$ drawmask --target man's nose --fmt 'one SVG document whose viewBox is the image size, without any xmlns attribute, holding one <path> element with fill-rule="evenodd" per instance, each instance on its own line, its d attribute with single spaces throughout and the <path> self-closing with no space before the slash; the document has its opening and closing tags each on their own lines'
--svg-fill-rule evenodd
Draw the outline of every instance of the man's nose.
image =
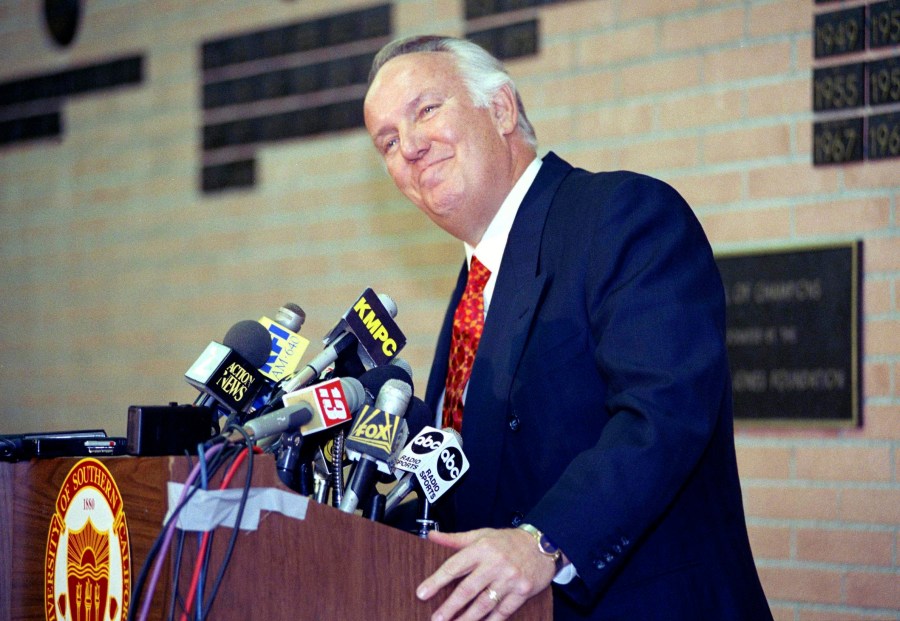
<svg viewBox="0 0 900 621">
<path fill-rule="evenodd" d="M 404 158 L 410 161 L 414 161 L 420 159 L 428 150 L 429 141 L 425 133 L 413 126 L 400 131 L 400 148 Z"/>
</svg>

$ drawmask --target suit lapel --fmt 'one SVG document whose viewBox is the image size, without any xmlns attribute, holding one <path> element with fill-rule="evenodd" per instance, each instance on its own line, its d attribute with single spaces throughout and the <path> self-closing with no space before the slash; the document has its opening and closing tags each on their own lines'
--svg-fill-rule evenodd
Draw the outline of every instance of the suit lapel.
<svg viewBox="0 0 900 621">
<path fill-rule="evenodd" d="M 539 257 L 544 223 L 554 195 L 571 167 L 551 153 L 546 157 L 539 173 L 518 211 L 506 245 L 484 330 L 474 364 L 467 395 L 463 425 L 464 451 L 472 463 L 467 482 L 459 489 L 458 502 L 463 505 L 486 507 L 486 500 L 495 498 L 501 469 L 502 440 L 509 429 L 512 414 L 508 407 L 512 381 L 543 291 L 547 284 L 546 276 L 540 273 Z"/>
</svg>

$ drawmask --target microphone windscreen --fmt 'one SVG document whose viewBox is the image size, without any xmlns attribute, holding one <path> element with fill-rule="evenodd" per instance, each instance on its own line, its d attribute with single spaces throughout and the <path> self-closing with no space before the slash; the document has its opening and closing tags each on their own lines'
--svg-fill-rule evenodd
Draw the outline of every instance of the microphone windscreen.
<svg viewBox="0 0 900 621">
<path fill-rule="evenodd" d="M 238 353 L 255 368 L 259 368 L 267 362 L 272 344 L 271 336 L 266 328 L 256 321 L 244 320 L 233 325 L 226 334 L 223 340 L 223 345 L 230 348 Z"/>
<path fill-rule="evenodd" d="M 348 407 L 351 412 L 355 412 L 361 408 L 366 402 L 366 392 L 361 382 L 354 378 L 341 378 L 341 384 Z"/>
<path fill-rule="evenodd" d="M 427 406 L 423 400 L 417 397 L 413 397 L 408 406 L 405 418 L 409 432 L 409 438 L 412 438 L 419 434 L 426 426 L 435 426 L 436 418 L 435 413 Z"/>
<path fill-rule="evenodd" d="M 294 332 L 299 332 L 306 318 L 305 312 L 299 305 L 289 302 L 281 307 L 275 317 L 275 321 L 284 327 Z"/>
<path fill-rule="evenodd" d="M 384 384 L 391 379 L 396 379 L 404 382 L 408 384 L 412 387 L 412 379 L 409 373 L 400 366 L 390 364 L 374 367 L 360 375 L 358 379 L 363 386 L 367 395 L 373 403 Z"/>
<path fill-rule="evenodd" d="M 388 312 L 391 317 L 396 317 L 398 310 L 397 306 L 393 299 L 388 295 L 383 293 L 377 295 L 382 304 Z"/>
</svg>

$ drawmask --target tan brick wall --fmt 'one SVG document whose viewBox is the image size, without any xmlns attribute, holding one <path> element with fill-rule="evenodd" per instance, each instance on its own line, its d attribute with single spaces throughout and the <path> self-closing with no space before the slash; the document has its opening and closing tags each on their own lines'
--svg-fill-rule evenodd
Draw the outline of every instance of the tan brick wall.
<svg viewBox="0 0 900 621">
<path fill-rule="evenodd" d="M 146 55 L 145 80 L 140 86 L 75 98 L 64 105 L 64 138 L 0 149 L 0 389 L 0 433 L 98 426 L 123 434 L 127 405 L 191 401 L 195 395 L 181 376 L 210 340 L 220 340 L 235 321 L 273 314 L 284 301 L 298 302 L 309 315 L 303 334 L 317 342 L 365 286 L 390 294 L 399 306 L 398 322 L 410 339 L 404 355 L 413 365 L 419 390 L 424 387 L 434 335 L 462 256 L 461 248 L 403 201 L 384 174 L 364 132 L 359 130 L 265 147 L 258 154 L 259 180 L 254 190 L 205 197 L 197 190 L 200 154 L 199 45 L 204 40 L 370 5 L 361 1 L 262 2 L 245 0 L 86 2 L 83 26 L 71 49 L 53 48 L 41 28 L 38 0 L 0 0 L 0 81 L 136 52 Z M 864 241 L 863 325 L 863 426 L 854 430 L 740 427 L 736 438 L 752 545 L 776 618 L 785 621 L 862 621 L 900 618 L 900 578 L 897 535 L 900 522 L 900 236 L 900 160 L 822 168 L 811 166 L 811 34 L 815 4 L 810 0 L 580 0 L 529 11 L 540 20 L 540 56 L 511 62 L 544 151 L 551 149 L 588 169 L 634 168 L 668 180 L 690 200 L 718 252 L 859 239 Z M 426 31 L 465 32 L 461 0 L 399 0 L 393 4 L 397 34 Z"/>
</svg>

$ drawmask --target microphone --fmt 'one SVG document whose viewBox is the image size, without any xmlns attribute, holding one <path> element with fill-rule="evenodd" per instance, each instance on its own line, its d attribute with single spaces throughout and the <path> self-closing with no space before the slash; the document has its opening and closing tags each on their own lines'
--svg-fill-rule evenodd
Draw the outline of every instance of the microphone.
<svg viewBox="0 0 900 621">
<path fill-rule="evenodd" d="M 397 364 L 391 363 L 391 364 L 375 367 L 366 371 L 357 378 L 365 390 L 369 405 L 373 405 L 377 397 L 383 387 L 389 380 L 394 379 L 409 385 L 411 389 L 413 383 L 408 363 L 405 365 Z"/>
<path fill-rule="evenodd" d="M 433 503 L 451 488 L 469 468 L 469 464 L 462 450 L 462 438 L 451 426 L 439 430 L 433 427 L 424 427 L 401 452 L 395 464 L 395 468 L 406 472 L 387 495 L 385 505 L 385 515 L 389 514 L 418 486 L 425 502 Z"/>
<path fill-rule="evenodd" d="M 261 439 L 282 433 L 288 429 L 299 427 L 309 422 L 314 415 L 308 403 L 298 403 L 280 409 L 245 423 L 242 428 L 249 437 L 251 442 L 257 442 Z M 228 440 L 241 438 L 240 434 L 233 433 Z"/>
<path fill-rule="evenodd" d="M 316 463 L 317 468 L 313 473 L 313 479 L 318 474 L 323 481 L 317 492 L 317 497 L 321 498 L 328 494 L 328 488 L 333 489 L 333 503 L 338 507 L 343 498 L 344 483 L 342 461 L 341 457 L 344 453 L 344 432 L 338 428 L 336 433 L 331 434 L 330 440 L 326 443 L 318 443 L 326 448 L 333 442 L 336 446 L 329 450 L 321 451 L 325 463 Z M 405 360 L 396 357 L 389 365 L 373 368 L 359 375 L 359 382 L 363 386 L 365 394 L 365 405 L 373 405 L 379 392 L 387 381 L 391 379 L 399 380 L 412 386 L 411 368 Z M 292 476 L 289 480 L 293 483 L 297 478 Z M 336 461 L 335 455 L 340 456 Z M 292 437 L 287 439 L 292 442 Z"/>
<path fill-rule="evenodd" d="M 222 344 L 212 341 L 185 374 L 186 381 L 201 392 L 195 405 L 212 399 L 232 413 L 243 412 L 252 402 L 254 397 L 267 382 L 257 369 L 267 360 L 270 346 L 269 332 L 256 321 L 246 320 L 236 323 L 226 334 Z"/>
<path fill-rule="evenodd" d="M 285 407 L 249 421 L 241 427 L 254 441 L 283 433 L 291 429 L 299 428 L 303 435 L 321 430 L 322 421 L 330 420 L 339 415 L 347 415 L 349 421 L 349 413 L 358 409 L 365 399 L 365 393 L 358 380 L 351 377 L 324 382 L 327 386 L 316 385 L 301 398 L 298 398 Z"/>
<path fill-rule="evenodd" d="M 369 368 L 388 364 L 405 345 L 407 339 L 392 318 L 398 313 L 396 305 L 387 294 L 377 295 L 369 287 L 346 312 L 338 323 L 324 338 L 325 349 L 297 373 L 282 383 L 282 389 L 285 394 L 310 383 L 328 367 L 334 363 L 343 352 L 354 346 L 365 366 Z"/>
<path fill-rule="evenodd" d="M 276 469 L 282 481 L 289 487 L 305 495 L 309 495 L 312 487 L 312 479 L 314 472 L 307 466 L 311 450 L 306 446 L 305 437 L 319 432 L 336 430 L 338 426 L 350 421 L 354 411 L 367 401 L 366 391 L 358 380 L 351 378 L 334 378 L 283 396 L 283 403 L 287 406 L 299 403 L 311 403 L 315 405 L 311 419 L 303 424 L 300 428 L 283 436 L 276 461 Z M 325 440 L 321 440 L 316 444 L 321 444 Z"/>
<path fill-rule="evenodd" d="M 251 320 L 242 320 L 233 325 L 226 333 L 222 343 L 242 355 L 251 364 L 256 368 L 262 366 L 268 356 L 269 341 L 267 332 L 261 331 L 258 323 Z"/>
<path fill-rule="evenodd" d="M 268 331 L 271 343 L 267 358 L 259 367 L 260 372 L 274 382 L 278 382 L 294 374 L 309 344 L 309 340 L 298 334 L 306 318 L 306 314 L 297 304 L 287 303 L 281 307 L 273 320 L 264 316 L 258 321 Z"/>
<path fill-rule="evenodd" d="M 303 436 L 307 436 L 336 427 L 351 420 L 354 412 L 367 402 L 367 396 L 366 391 L 361 381 L 354 378 L 334 378 L 285 395 L 282 400 L 285 406 L 301 403 L 306 403 L 312 406 L 312 418 L 299 428 Z"/>
<path fill-rule="evenodd" d="M 345 445 L 348 455 L 357 462 L 349 483 L 338 509 L 347 513 L 354 513 L 360 502 L 374 489 L 376 475 L 379 470 L 391 475 L 393 468 L 393 454 L 405 444 L 409 432 L 403 418 L 412 395 L 412 389 L 409 384 L 395 379 L 391 379 L 386 382 L 379 392 L 373 408 L 367 405 L 360 411 L 348 436 Z"/>
</svg>

